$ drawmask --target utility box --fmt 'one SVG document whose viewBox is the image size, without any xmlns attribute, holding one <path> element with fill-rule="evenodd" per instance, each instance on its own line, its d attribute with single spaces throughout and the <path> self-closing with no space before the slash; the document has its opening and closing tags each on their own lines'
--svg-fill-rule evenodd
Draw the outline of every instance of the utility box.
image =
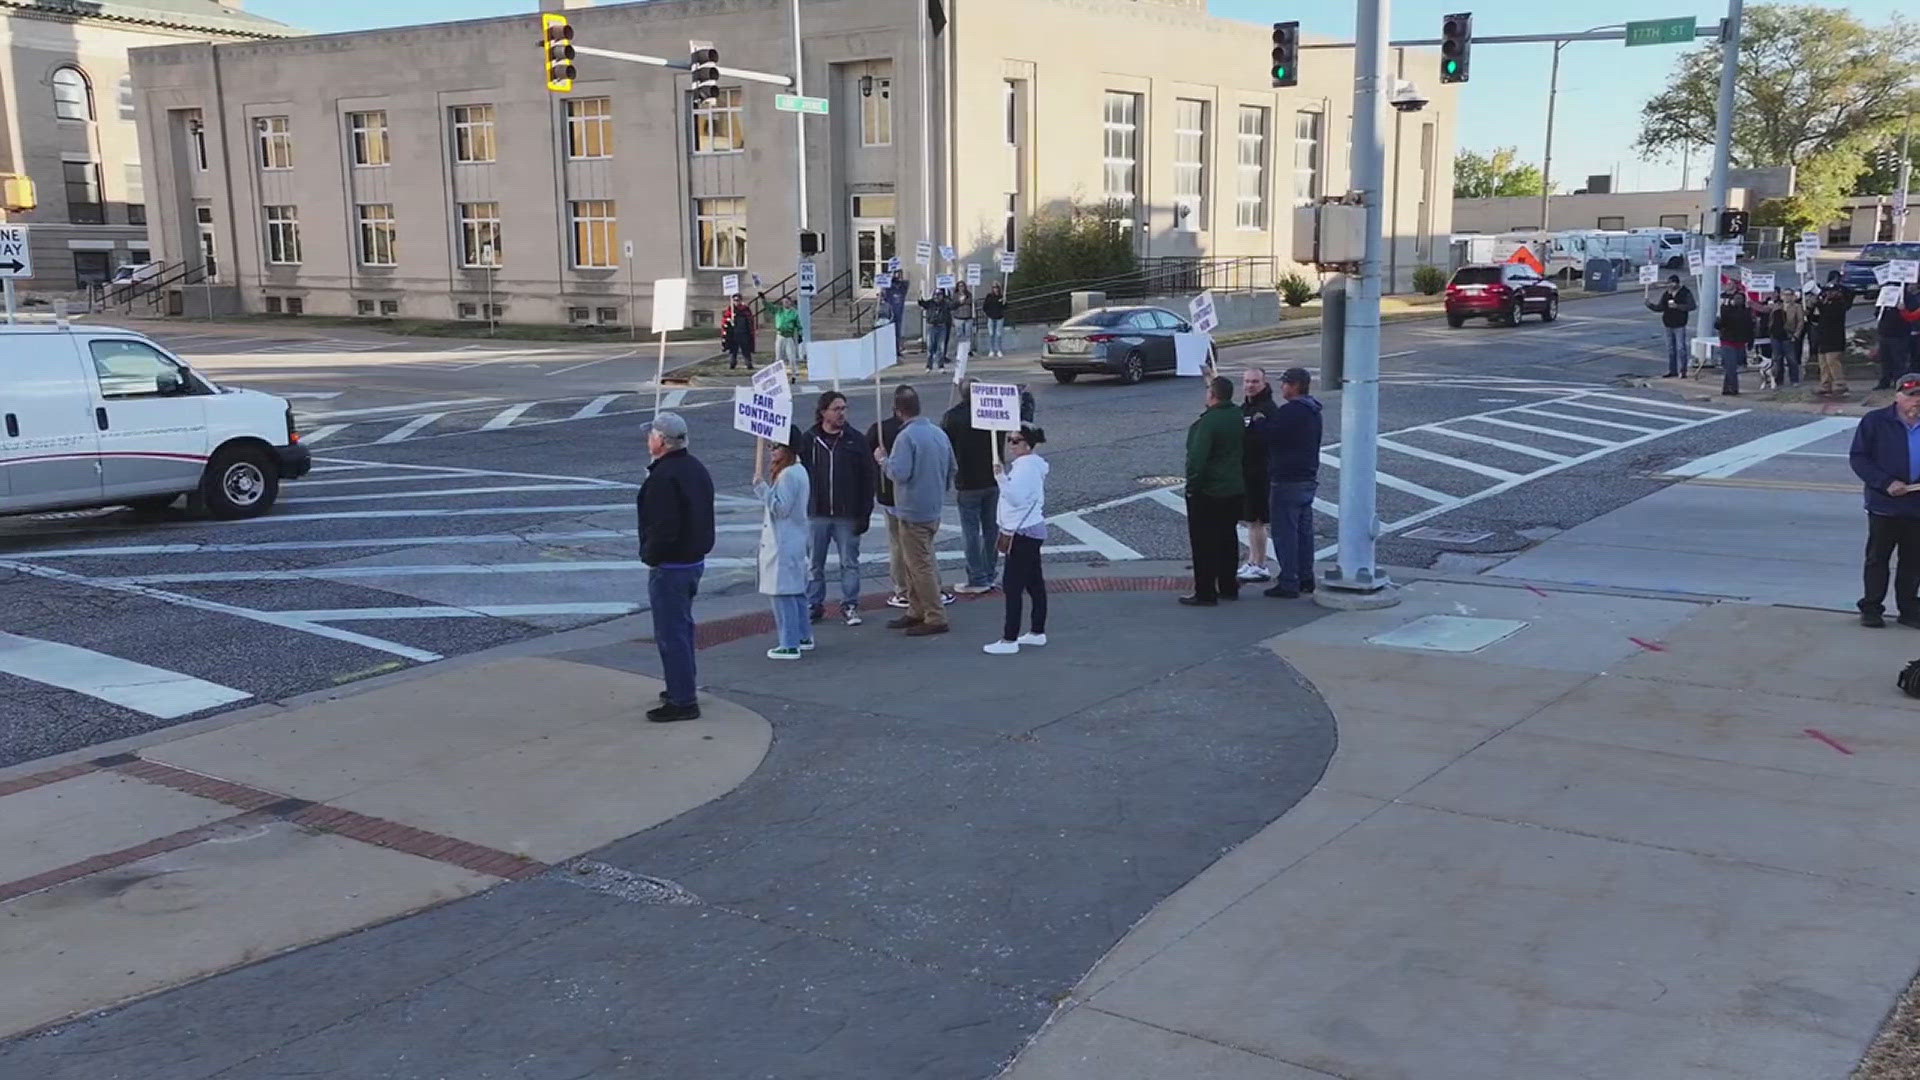
<svg viewBox="0 0 1920 1080">
<path fill-rule="evenodd" d="M 1363 260 L 1365 251 L 1366 207 L 1342 202 L 1300 206 L 1295 209 L 1293 241 L 1293 261 L 1307 264 L 1330 265 L 1358 264 Z"/>
</svg>

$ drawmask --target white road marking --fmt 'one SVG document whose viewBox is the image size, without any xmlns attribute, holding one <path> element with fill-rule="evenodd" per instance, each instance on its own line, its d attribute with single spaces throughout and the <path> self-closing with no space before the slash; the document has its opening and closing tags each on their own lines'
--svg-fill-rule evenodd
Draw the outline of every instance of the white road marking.
<svg viewBox="0 0 1920 1080">
<path fill-rule="evenodd" d="M 159 718 L 168 719 L 247 699 L 250 693 L 178 673 L 79 647 L 0 632 L 0 671 L 34 682 L 76 692 Z"/>
<path fill-rule="evenodd" d="M 1087 546 L 1109 560 L 1138 560 L 1143 557 L 1140 553 L 1104 531 L 1088 523 L 1082 515 L 1076 514 L 1050 516 L 1047 523 L 1064 529 Z"/>
<path fill-rule="evenodd" d="M 455 407 L 490 404 L 499 401 L 494 396 L 426 402 L 416 402 L 386 406 L 311 413 L 306 418 L 313 420 L 331 420 L 347 417 L 366 417 L 397 413 L 404 414 L 414 410 L 429 409 L 450 409 Z"/>
<path fill-rule="evenodd" d="M 1380 437 L 1376 444 L 1382 449 L 1429 461 L 1452 468 L 1475 473 L 1497 480 L 1513 479 L 1517 474 L 1506 470 L 1465 459 L 1430 451 L 1386 437 Z"/>
<path fill-rule="evenodd" d="M 664 411 L 677 408 L 685 402 L 690 391 L 683 388 L 667 391 L 663 394 L 661 406 Z"/>
<path fill-rule="evenodd" d="M 429 471 L 438 473 L 480 477 L 502 477 L 562 481 L 632 490 L 640 485 L 610 479 L 459 467 L 442 465 L 426 465 L 354 459 L 331 456 L 316 460 L 327 464 L 315 468 L 316 472 L 332 467 L 351 468 L 384 468 L 406 471 Z"/>
<path fill-rule="evenodd" d="M 1444 426 L 1445 421 L 1424 429 L 1430 432 L 1448 437 L 1490 446 L 1554 462 L 1565 462 L 1568 456 L 1521 444 L 1457 430 Z"/>
<path fill-rule="evenodd" d="M 1475 415 L 1456 418 L 1444 422 L 1449 424 L 1465 421 L 1472 421 L 1510 428 L 1601 447 L 1618 445 L 1608 440 L 1505 419 L 1501 417 L 1489 415 Z M 1676 427 L 1669 430 L 1682 430 Z"/>
<path fill-rule="evenodd" d="M 1677 478 L 1725 479 L 1770 458 L 1858 426 L 1858 418 L 1834 416 L 1821 418 L 1796 427 L 1766 435 L 1670 469 L 1661 475 Z"/>
<path fill-rule="evenodd" d="M 605 394 L 597 397 L 580 408 L 570 419 L 576 420 L 589 418 L 600 415 L 608 406 L 625 394 L 615 394 Z"/>
<path fill-rule="evenodd" d="M 1660 408 L 1699 413 L 1714 416 L 1722 415 L 1722 410 L 1711 408 L 1664 401 L 1654 401 L 1617 394 L 1601 392 L 1592 392 L 1582 396 L 1589 398 L 1598 398 L 1645 405 L 1654 405 Z"/>
<path fill-rule="evenodd" d="M 301 434 L 300 441 L 304 444 L 309 445 L 327 438 L 350 426 L 346 424 L 331 424 Z"/>
<path fill-rule="evenodd" d="M 503 533 L 451 536 L 407 536 L 403 537 L 216 543 L 187 543 L 86 547 L 35 551 L 26 557 L 36 560 L 72 558 L 293 551 L 453 545 L 475 546 L 559 543 L 587 540 L 636 538 L 638 530 L 591 529 L 553 532 Z"/>
<path fill-rule="evenodd" d="M 275 392 L 275 395 L 289 400 L 301 400 L 305 399 L 320 400 L 329 400 L 343 395 L 344 391 L 320 392 L 302 392 L 281 390 Z"/>
<path fill-rule="evenodd" d="M 479 427 L 480 431 L 493 431 L 507 428 L 524 413 L 534 407 L 535 402 L 524 402 L 507 407 Z"/>
<path fill-rule="evenodd" d="M 519 492 L 604 491 L 603 485 L 550 483 L 509 486 L 499 486 L 367 493 L 354 495 L 331 495 L 294 498 L 282 501 L 282 505 L 298 506 L 315 503 L 350 502 L 387 499 L 419 499 Z"/>
<path fill-rule="evenodd" d="M 620 602 L 581 602 L 575 603 L 480 605 L 467 607 L 435 605 L 333 609 L 282 612 L 281 614 L 314 622 L 407 620 L 480 617 L 507 618 L 542 616 L 606 615 L 615 616 L 633 613 L 641 609 L 640 604 Z"/>
<path fill-rule="evenodd" d="M 1554 419 L 1645 434 L 1669 429 L 1656 428 L 1622 423 L 1614 421 L 1596 419 L 1546 410 L 1538 405 L 1517 410 L 1520 414 L 1532 416 L 1549 417 Z M 1564 403 L 1556 401 L 1539 403 L 1540 405 Z"/>
<path fill-rule="evenodd" d="M 375 445 L 391 444 L 403 441 L 447 415 L 445 412 L 434 412 L 415 417 L 400 427 L 373 441 Z"/>
<path fill-rule="evenodd" d="M 397 519 L 429 517 L 459 517 L 573 513 L 581 514 L 615 510 L 633 512 L 636 504 L 629 501 L 610 504 L 595 504 L 445 509 L 441 508 L 390 511 L 384 510 L 327 512 L 304 514 L 273 514 L 227 522 L 228 525 L 287 523 L 326 520 Z"/>
<path fill-rule="evenodd" d="M 1593 404 L 1582 400 L 1557 403 L 1571 407 L 1670 423 L 1681 421 L 1684 418 L 1666 414 L 1653 413 L 1642 410 L 1631 410 Z"/>
</svg>

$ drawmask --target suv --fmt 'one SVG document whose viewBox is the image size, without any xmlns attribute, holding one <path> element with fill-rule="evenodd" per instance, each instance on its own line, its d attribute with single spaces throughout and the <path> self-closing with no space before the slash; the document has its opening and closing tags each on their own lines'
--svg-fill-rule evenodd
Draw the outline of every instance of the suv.
<svg viewBox="0 0 1920 1080">
<path fill-rule="evenodd" d="M 1877 267 L 1891 260 L 1920 260 L 1920 242 L 1873 242 L 1864 245 L 1856 258 L 1847 261 L 1843 264 L 1841 285 L 1853 295 L 1876 293 L 1880 285 L 1874 274 Z"/>
<path fill-rule="evenodd" d="M 1558 287 L 1523 264 L 1509 263 L 1465 266 L 1456 271 L 1446 287 L 1445 309 L 1448 326 L 1459 329 L 1467 318 L 1483 316 L 1504 321 L 1509 325 L 1518 325 L 1525 313 L 1537 313 L 1545 323 L 1555 321 L 1558 311 Z"/>
<path fill-rule="evenodd" d="M 292 409 L 284 399 L 255 391 L 218 386 L 142 334 L 112 327 L 0 326 L 0 356 L 5 358 L 5 380 L 0 385 L 0 515 L 117 505 L 145 511 L 163 510 L 183 494 L 218 519 L 248 518 L 267 512 L 276 500 L 280 481 L 304 476 L 311 468 L 310 453 L 297 436 Z"/>
</svg>

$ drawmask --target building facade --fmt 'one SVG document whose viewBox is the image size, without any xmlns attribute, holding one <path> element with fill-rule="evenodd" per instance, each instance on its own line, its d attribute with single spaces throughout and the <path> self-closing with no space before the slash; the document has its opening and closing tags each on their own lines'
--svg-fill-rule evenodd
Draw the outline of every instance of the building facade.
<svg viewBox="0 0 1920 1080">
<path fill-rule="evenodd" d="M 776 286 L 796 272 L 801 147 L 807 224 L 825 238 L 816 262 L 822 290 L 860 294 L 896 255 L 915 280 L 997 262 L 1036 214 L 1108 198 L 1126 204 L 1140 255 L 1287 257 L 1296 202 L 1345 192 L 1350 144 L 1351 50 L 1311 50 L 1301 87 L 1275 90 L 1267 76 L 1268 28 L 1207 17 L 1202 0 L 947 0 L 938 28 L 922 27 L 925 0 L 806 0 L 801 6 L 801 92 L 829 100 L 826 117 L 775 111 L 774 95 L 796 89 L 722 75 L 720 101 L 694 108 L 685 72 L 582 55 L 571 94 L 546 90 L 536 15 L 242 44 L 180 45 L 135 52 L 134 82 L 158 257 L 190 261 L 206 242 L 231 253 L 216 302 L 238 311 L 484 319 L 488 303 L 509 322 L 648 323 L 652 280 L 689 277 L 696 321 L 716 310 L 726 275 Z M 654 0 L 569 9 L 576 44 L 685 61 L 690 41 L 712 41 L 725 68 L 792 75 L 791 11 L 785 0 Z M 1425 112 L 1387 121 L 1394 268 L 1404 284 L 1418 263 L 1443 258 L 1451 222 L 1452 94 L 1421 78 L 1434 100 Z M 1403 63 L 1438 70 L 1431 54 L 1409 51 Z M 935 254 L 924 271 L 914 257 L 923 239 Z"/>
<path fill-rule="evenodd" d="M 241 41 L 289 35 L 295 30 L 240 10 L 240 0 L 0 0 L 0 174 L 24 175 L 34 182 L 38 204 L 33 210 L 0 214 L 0 219 L 29 225 L 35 276 L 18 283 L 27 296 L 76 294 L 107 278 L 119 266 L 147 261 L 153 252 L 147 238 L 147 199 L 128 52 L 137 47 L 200 40 Z"/>
</svg>

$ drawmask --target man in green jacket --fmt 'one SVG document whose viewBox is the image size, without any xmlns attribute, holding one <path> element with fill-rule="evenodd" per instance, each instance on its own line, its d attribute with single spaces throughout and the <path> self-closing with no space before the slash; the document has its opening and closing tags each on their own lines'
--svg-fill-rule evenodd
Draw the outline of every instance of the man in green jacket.
<svg viewBox="0 0 1920 1080">
<path fill-rule="evenodd" d="M 789 296 L 782 302 L 775 315 L 776 344 L 775 355 L 776 360 L 787 364 L 790 373 L 796 372 L 803 355 L 801 344 L 801 319 L 793 298 Z"/>
<path fill-rule="evenodd" d="M 1238 600 L 1238 545 L 1235 527 L 1245 495 L 1242 462 L 1244 416 L 1233 400 L 1233 384 L 1228 378 L 1215 376 L 1206 380 L 1207 408 L 1188 430 L 1186 449 L 1186 500 L 1195 584 L 1194 593 L 1178 598 L 1186 606 L 1216 606 L 1219 599 Z"/>
</svg>

